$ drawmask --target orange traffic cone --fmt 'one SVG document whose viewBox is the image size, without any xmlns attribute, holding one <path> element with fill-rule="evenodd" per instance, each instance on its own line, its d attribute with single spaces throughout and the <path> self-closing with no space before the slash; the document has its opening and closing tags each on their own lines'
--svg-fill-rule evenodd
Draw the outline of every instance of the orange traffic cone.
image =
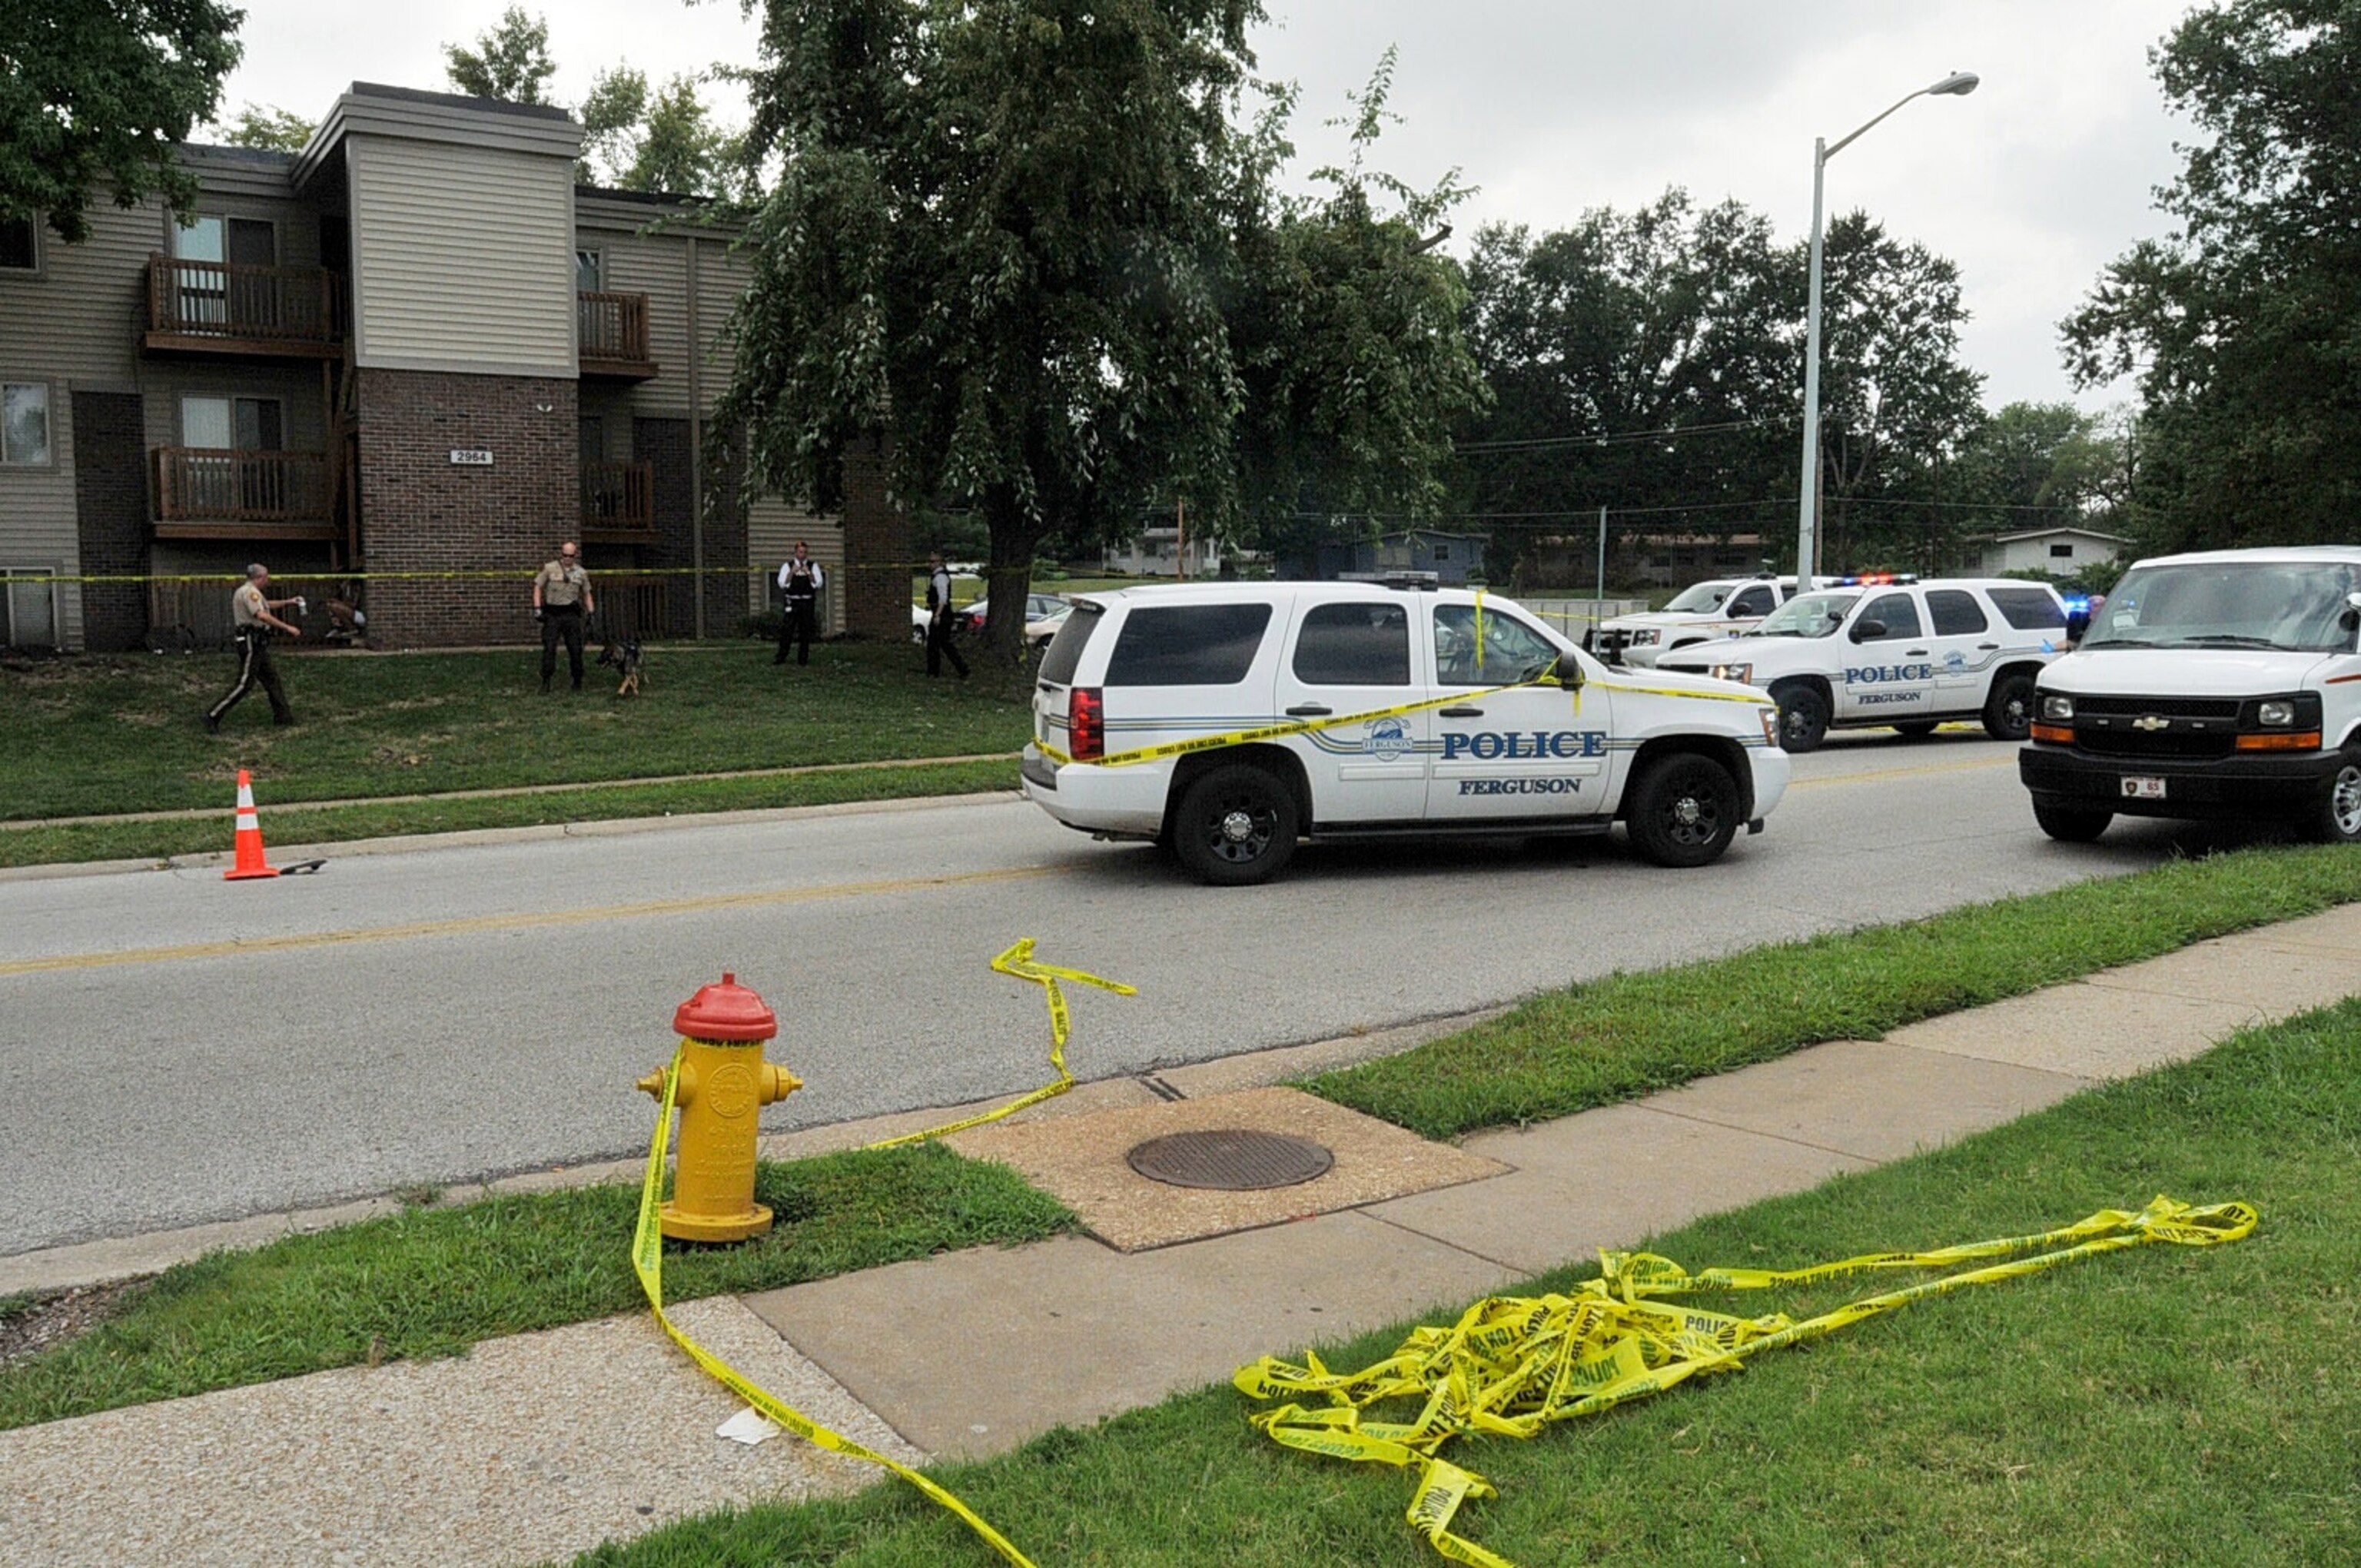
<svg viewBox="0 0 2361 1568">
<path fill-rule="evenodd" d="M 247 769 L 238 770 L 235 840 L 235 865 L 224 873 L 225 881 L 279 877 L 280 872 L 266 863 L 265 850 Z"/>
</svg>

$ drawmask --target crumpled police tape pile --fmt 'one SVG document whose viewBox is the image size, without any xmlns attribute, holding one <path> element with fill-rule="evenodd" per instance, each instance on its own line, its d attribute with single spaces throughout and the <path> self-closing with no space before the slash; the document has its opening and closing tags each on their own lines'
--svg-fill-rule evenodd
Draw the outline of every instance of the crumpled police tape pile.
<svg viewBox="0 0 2361 1568">
<path fill-rule="evenodd" d="M 1236 1372 L 1234 1383 L 1252 1398 L 1291 1401 L 1251 1416 L 1252 1422 L 1281 1444 L 1330 1457 L 1418 1468 L 1420 1484 L 1406 1518 L 1447 1559 L 1485 1568 L 1514 1568 L 1508 1560 L 1451 1531 L 1464 1501 L 1497 1494 L 1482 1477 L 1438 1456 L 1454 1440 L 1477 1435 L 1531 1438 L 1554 1422 L 1598 1413 L 1675 1387 L 1695 1375 L 1736 1369 L 1751 1354 L 1822 1336 L 1924 1298 L 2014 1278 L 2078 1259 L 2151 1243 L 2201 1246 L 2241 1240 L 2259 1221 L 2257 1210 L 2240 1201 L 2197 1208 L 2160 1195 L 2137 1213 L 2108 1210 L 2049 1233 L 1912 1253 L 1880 1253 L 1787 1271 L 1716 1267 L 1692 1276 L 1674 1261 L 1651 1254 L 1602 1252 L 1602 1274 L 1568 1295 L 1486 1299 L 1448 1327 L 1419 1327 L 1390 1356 L 1357 1372 L 1333 1373 L 1312 1354 L 1300 1365 L 1267 1357 Z M 1861 1299 L 1800 1322 L 1776 1313 L 1753 1319 L 1707 1310 L 1664 1298 L 1799 1284 L 1881 1270 L 1940 1267 L 2030 1252 L 2056 1248 Z M 1400 1423 L 1369 1420 L 1369 1408 L 1393 1400 L 1419 1402 L 1415 1418 Z M 1321 1395 L 1324 1405 L 1291 1402 Z"/>
<path fill-rule="evenodd" d="M 905 1480 L 961 1519 L 1016 1568 L 1035 1568 L 1028 1558 L 953 1494 L 914 1469 L 814 1421 L 733 1369 L 675 1324 L 664 1309 L 661 1277 L 663 1248 L 659 1207 L 685 1040 L 665 1069 L 632 1247 L 632 1265 L 657 1321 L 669 1337 L 699 1366 L 776 1425 L 825 1450 L 883 1467 Z M 935 1138 L 996 1120 L 1070 1090 L 1075 1082 L 1063 1054 L 1070 1036 L 1070 1011 L 1059 983 L 1062 980 L 1094 986 L 1124 995 L 1137 994 L 1134 986 L 1034 959 L 1035 939 L 1025 938 L 991 960 L 994 971 L 1044 986 L 1052 1029 L 1050 1060 L 1058 1079 L 990 1112 L 947 1124 L 868 1145 L 867 1148 L 886 1148 Z"/>
</svg>

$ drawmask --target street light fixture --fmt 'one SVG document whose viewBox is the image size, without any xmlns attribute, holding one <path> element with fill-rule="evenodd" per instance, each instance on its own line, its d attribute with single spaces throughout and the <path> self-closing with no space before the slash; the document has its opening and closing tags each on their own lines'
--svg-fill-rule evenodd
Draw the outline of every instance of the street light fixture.
<svg viewBox="0 0 2361 1568">
<path fill-rule="evenodd" d="M 1903 98 L 1832 145 L 1816 137 L 1812 224 L 1810 236 L 1806 355 L 1797 568 L 1797 592 L 1808 590 L 1817 565 L 1817 506 L 1818 496 L 1818 389 L 1822 305 L 1823 214 L 1823 178 L 1826 160 L 1919 95 L 1966 95 L 1976 89 L 1981 78 L 1973 72 L 1955 72 Z"/>
</svg>

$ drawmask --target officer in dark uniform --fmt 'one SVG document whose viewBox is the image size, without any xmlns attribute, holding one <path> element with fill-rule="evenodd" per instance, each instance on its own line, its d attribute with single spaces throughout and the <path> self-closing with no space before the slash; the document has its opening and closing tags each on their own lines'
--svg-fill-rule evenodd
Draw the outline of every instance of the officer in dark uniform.
<svg viewBox="0 0 2361 1568">
<path fill-rule="evenodd" d="M 292 725 L 294 718 L 269 656 L 268 641 L 274 630 L 300 638 L 300 627 L 280 619 L 274 612 L 291 604 L 302 608 L 301 598 L 271 599 L 266 596 L 270 577 L 267 566 L 258 562 L 247 567 L 247 581 L 233 593 L 234 644 L 240 659 L 237 682 L 201 719 L 207 733 L 217 733 L 222 718 L 258 683 L 271 704 L 275 725 Z"/>
<path fill-rule="evenodd" d="M 952 619 L 951 588 L 952 578 L 940 548 L 929 552 L 930 574 L 926 603 L 928 613 L 927 639 L 927 673 L 930 678 L 939 674 L 941 659 L 948 657 L 962 681 L 969 676 L 969 667 L 951 640 Z"/>
<path fill-rule="evenodd" d="M 809 647 L 815 625 L 818 595 L 825 581 L 820 565 L 809 558 L 807 543 L 798 539 L 788 560 L 781 567 L 776 580 L 784 599 L 782 629 L 774 664 L 785 664 L 791 641 L 797 647 L 796 663 L 807 666 Z"/>
<path fill-rule="evenodd" d="M 595 612 L 595 598 L 588 574 L 579 563 L 577 543 L 571 540 L 562 543 L 558 558 L 545 563 L 533 582 L 533 617 L 542 625 L 541 691 L 549 694 L 555 665 L 556 648 L 562 637 L 566 646 L 574 692 L 582 691 L 584 674 L 583 648 L 588 617 Z"/>
</svg>

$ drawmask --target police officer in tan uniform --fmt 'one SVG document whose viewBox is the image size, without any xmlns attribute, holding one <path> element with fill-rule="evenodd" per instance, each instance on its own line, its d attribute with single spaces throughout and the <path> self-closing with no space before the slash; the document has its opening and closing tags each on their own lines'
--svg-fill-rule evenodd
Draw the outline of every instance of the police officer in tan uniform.
<svg viewBox="0 0 2361 1568">
<path fill-rule="evenodd" d="M 573 691 L 581 692 L 584 675 L 583 647 L 588 616 L 595 613 L 595 598 L 588 576 L 579 562 L 577 543 L 569 540 L 562 543 L 558 558 L 545 563 L 533 581 L 533 617 L 542 628 L 541 691 L 548 694 L 555 671 L 556 648 L 562 637 L 567 648 Z"/>
<path fill-rule="evenodd" d="M 269 653 L 269 639 L 273 630 L 300 638 L 300 628 L 273 613 L 290 605 L 302 606 L 301 598 L 268 598 L 269 575 L 267 566 L 258 562 L 247 567 L 247 581 L 234 591 L 232 599 L 233 641 L 240 659 L 238 678 L 234 685 L 201 719 L 207 733 L 218 733 L 221 718 L 259 682 L 272 707 L 274 723 L 283 727 L 295 721 Z"/>
</svg>

